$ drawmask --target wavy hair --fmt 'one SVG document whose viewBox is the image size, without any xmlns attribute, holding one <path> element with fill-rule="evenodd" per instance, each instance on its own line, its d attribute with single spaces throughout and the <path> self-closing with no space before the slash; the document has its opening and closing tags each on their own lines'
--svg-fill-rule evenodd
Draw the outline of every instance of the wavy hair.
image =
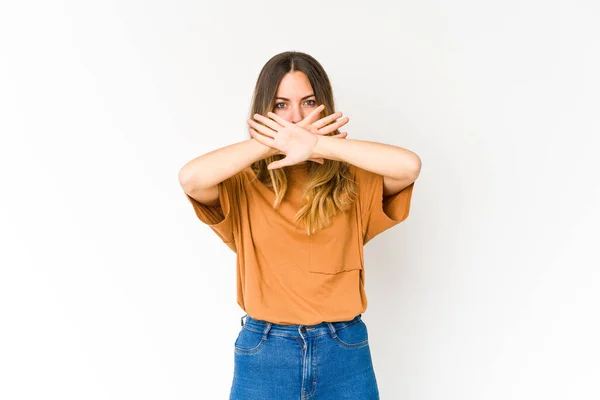
<svg viewBox="0 0 600 400">
<path fill-rule="evenodd" d="M 302 197 L 302 206 L 295 216 L 298 223 L 304 223 L 308 236 L 330 225 L 334 216 L 349 209 L 356 200 L 357 192 L 357 183 L 351 179 L 348 163 L 324 158 L 324 164 L 309 161 L 307 186 Z M 306 75 L 313 89 L 317 105 L 323 104 L 324 108 L 319 118 L 332 114 L 335 109 L 332 89 L 328 76 L 319 62 L 311 56 L 303 52 L 288 51 L 273 56 L 263 67 L 258 77 L 253 94 L 250 117 L 257 113 L 265 116 L 270 111 L 274 112 L 276 93 L 281 80 L 288 72 L 301 71 Z M 277 154 L 253 163 L 251 167 L 260 181 L 275 192 L 274 210 L 279 206 L 288 188 L 288 180 L 284 168 L 269 170 L 266 165 L 285 157 Z M 340 134 L 338 129 L 327 136 Z"/>
</svg>

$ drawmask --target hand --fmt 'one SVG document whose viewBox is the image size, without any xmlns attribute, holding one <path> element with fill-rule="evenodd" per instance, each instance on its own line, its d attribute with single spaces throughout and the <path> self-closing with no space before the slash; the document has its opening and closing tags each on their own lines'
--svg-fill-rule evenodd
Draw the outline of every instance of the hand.
<svg viewBox="0 0 600 400">
<path fill-rule="evenodd" d="M 268 155 L 279 154 L 285 154 L 286 158 L 270 164 L 267 169 L 273 169 L 295 164 L 308 159 L 323 164 L 323 158 L 309 158 L 313 151 L 318 141 L 317 135 L 324 135 L 334 131 L 348 122 L 347 116 L 336 122 L 342 114 L 338 112 L 315 121 L 325 106 L 320 105 L 301 121 L 296 124 L 287 121 L 272 112 L 267 113 L 270 119 L 256 113 L 253 117 L 264 125 L 262 125 L 251 119 L 247 123 L 253 128 L 249 129 L 251 136 L 261 143 L 274 149 Z M 346 131 L 330 137 L 344 138 L 348 135 Z"/>
<path fill-rule="evenodd" d="M 332 132 L 344 125 L 350 120 L 347 116 L 338 120 L 342 115 L 342 112 L 337 112 L 313 122 L 310 122 L 321 114 L 318 113 L 324 109 L 324 105 L 320 105 L 302 120 L 295 125 L 297 125 L 304 128 L 313 134 L 324 135 Z M 340 136 L 341 134 L 332 136 L 335 137 Z M 336 122 L 330 125 L 329 124 L 335 121 Z"/>
<path fill-rule="evenodd" d="M 340 127 L 344 125 L 349 121 L 348 117 L 345 117 L 338 121 L 337 120 L 342 114 L 340 111 L 315 121 L 312 121 L 320 115 L 320 111 L 324 110 L 324 105 L 320 105 L 302 120 L 295 125 L 297 125 L 305 128 L 314 134 L 325 135 L 333 132 Z M 270 156 L 278 154 L 286 154 L 275 148 L 271 148 L 267 156 Z M 348 133 L 347 132 L 343 132 L 329 137 L 334 138 L 346 138 Z M 261 115 L 257 114 L 255 117 L 265 123 L 273 122 L 270 120 L 265 118 Z M 309 160 L 322 164 L 324 163 L 324 159 L 319 157 L 317 158 L 309 158 Z M 334 121 L 336 121 L 335 124 L 327 125 Z"/>
</svg>

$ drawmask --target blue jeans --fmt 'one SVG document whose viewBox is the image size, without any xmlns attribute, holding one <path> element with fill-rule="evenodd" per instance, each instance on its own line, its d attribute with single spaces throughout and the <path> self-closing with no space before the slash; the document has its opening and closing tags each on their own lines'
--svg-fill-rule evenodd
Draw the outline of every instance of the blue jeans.
<svg viewBox="0 0 600 400">
<path fill-rule="evenodd" d="M 360 400 L 379 400 L 379 394 L 368 342 L 368 332 L 360 314 L 348 321 L 336 322 L 324 322 L 314 325 L 282 325 L 255 319 L 247 314 L 242 318 L 242 326 L 234 346 L 234 375 L 229 400 L 341 400 L 345 399 Z"/>
</svg>

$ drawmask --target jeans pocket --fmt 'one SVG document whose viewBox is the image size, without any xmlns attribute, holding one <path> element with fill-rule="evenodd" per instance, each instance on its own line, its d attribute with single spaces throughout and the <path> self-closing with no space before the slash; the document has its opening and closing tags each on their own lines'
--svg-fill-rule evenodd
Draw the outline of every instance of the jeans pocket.
<svg viewBox="0 0 600 400">
<path fill-rule="evenodd" d="M 266 341 L 263 337 L 262 332 L 258 332 L 247 328 L 243 326 L 240 331 L 234 345 L 234 350 L 236 354 L 254 354 L 258 353 L 263 346 Z"/>
<path fill-rule="evenodd" d="M 364 347 L 368 346 L 368 331 L 365 323 L 360 318 L 359 320 L 343 328 L 336 330 L 335 341 L 337 344 L 343 348 L 351 349 L 355 349 Z"/>
</svg>

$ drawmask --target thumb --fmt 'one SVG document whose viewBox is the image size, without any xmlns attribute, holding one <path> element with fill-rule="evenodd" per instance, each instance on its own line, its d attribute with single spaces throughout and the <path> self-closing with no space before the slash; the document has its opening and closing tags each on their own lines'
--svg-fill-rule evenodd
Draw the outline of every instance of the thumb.
<svg viewBox="0 0 600 400">
<path fill-rule="evenodd" d="M 287 157 L 280 160 L 273 162 L 270 164 L 268 164 L 267 169 L 270 170 L 271 170 L 284 167 L 292 164 L 288 164 L 290 163 L 284 161 L 288 158 Z"/>
</svg>

